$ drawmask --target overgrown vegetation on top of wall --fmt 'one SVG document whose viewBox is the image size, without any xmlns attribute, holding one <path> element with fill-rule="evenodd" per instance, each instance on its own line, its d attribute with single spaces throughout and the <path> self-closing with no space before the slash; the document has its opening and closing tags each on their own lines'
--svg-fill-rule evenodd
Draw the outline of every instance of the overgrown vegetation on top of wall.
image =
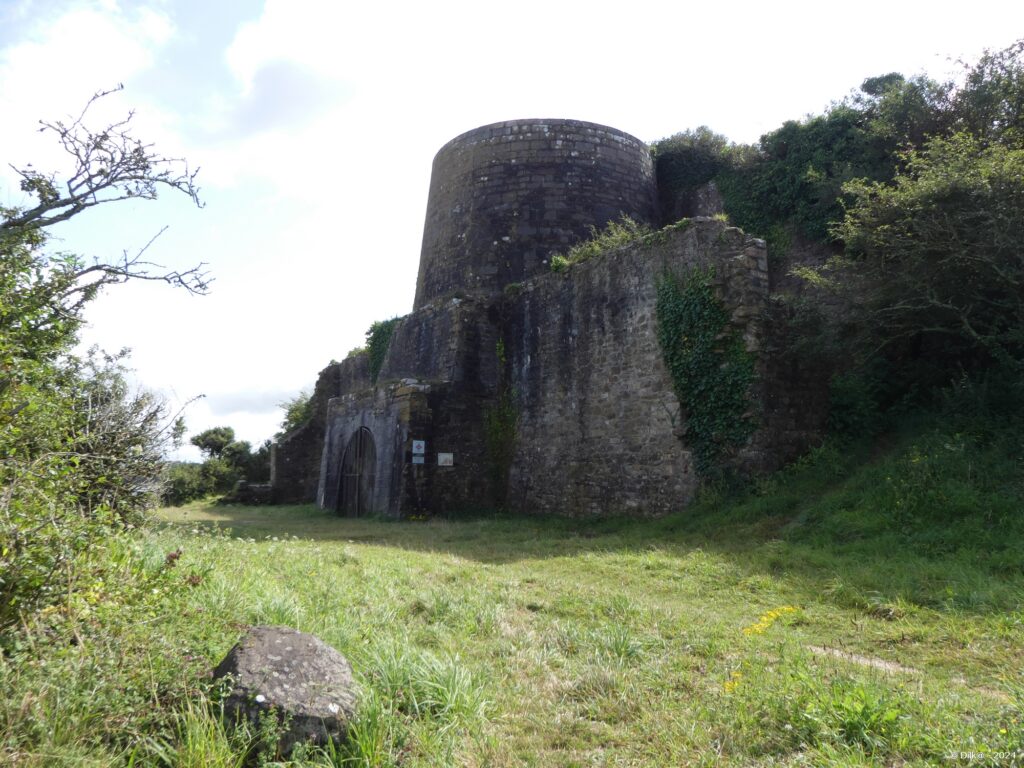
<svg viewBox="0 0 1024 768">
<path fill-rule="evenodd" d="M 550 261 L 550 269 L 555 273 L 561 272 L 575 265 L 634 244 L 650 245 L 655 243 L 664 242 L 670 232 L 684 231 L 692 225 L 692 219 L 686 218 L 671 223 L 657 230 L 646 224 L 637 222 L 627 215 L 618 220 L 610 221 L 601 231 L 592 226 L 589 228 L 591 236 L 571 247 L 565 255 L 557 253 L 553 254 Z M 515 296 L 522 288 L 521 283 L 513 283 L 505 286 L 505 295 Z M 724 221 L 728 218 L 719 214 L 716 219 Z"/>
<path fill-rule="evenodd" d="M 627 215 L 616 221 L 610 221 L 603 230 L 599 230 L 593 226 L 589 227 L 591 237 L 572 246 L 565 255 L 558 253 L 552 255 L 550 259 L 550 269 L 554 272 L 560 272 L 575 264 L 585 261 L 613 250 L 630 244 L 653 233 L 652 228 L 646 224 L 638 222 Z"/>
<path fill-rule="evenodd" d="M 692 449 L 697 470 L 706 476 L 714 473 L 730 455 L 752 434 L 755 424 L 751 412 L 750 390 L 755 378 L 754 356 L 746 350 L 740 334 L 729 326 L 729 315 L 715 294 L 713 285 L 714 271 L 710 268 L 694 270 L 681 279 L 669 274 L 663 275 L 658 284 L 656 307 L 659 343 L 679 401 L 685 425 L 685 441 Z"/>
<path fill-rule="evenodd" d="M 312 393 L 305 389 L 277 405 L 284 411 L 280 427 L 274 438 L 280 438 L 308 422 L 313 417 L 313 406 Z"/>
</svg>

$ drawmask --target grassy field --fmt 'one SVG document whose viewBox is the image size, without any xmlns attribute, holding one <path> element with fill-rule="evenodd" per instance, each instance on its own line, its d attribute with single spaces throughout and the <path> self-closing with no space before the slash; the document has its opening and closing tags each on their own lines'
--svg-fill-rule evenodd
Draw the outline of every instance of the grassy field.
<svg viewBox="0 0 1024 768">
<path fill-rule="evenodd" d="M 74 619 L 82 641 L 47 657 L 44 665 L 0 666 L 0 682 L 12 695 L 0 707 L 6 753 L 15 765 L 239 765 L 256 735 L 227 735 L 217 721 L 215 696 L 202 679 L 250 623 L 286 624 L 317 635 L 350 657 L 362 688 L 359 716 L 349 744 L 332 753 L 308 754 L 294 764 L 391 766 L 1008 765 L 1024 763 L 1021 720 L 1024 715 L 1024 578 L 1020 548 L 1021 453 L 1017 444 L 950 443 L 949 434 L 916 436 L 875 461 L 826 450 L 736 499 L 709 494 L 683 515 L 652 521 L 590 521 L 492 518 L 411 522 L 342 519 L 310 507 L 252 508 L 203 504 L 161 511 L 162 527 L 134 538 L 119 556 L 126 576 L 106 573 Z"/>
</svg>

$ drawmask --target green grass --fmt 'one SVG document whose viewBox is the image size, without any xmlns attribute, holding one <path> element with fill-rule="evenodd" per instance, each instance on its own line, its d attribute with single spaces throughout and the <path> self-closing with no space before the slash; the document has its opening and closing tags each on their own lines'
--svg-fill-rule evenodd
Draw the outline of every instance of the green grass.
<svg viewBox="0 0 1024 768">
<path fill-rule="evenodd" d="M 50 613 L 12 639 L 0 668 L 0 758 L 18 765 L 237 765 L 260 741 L 260 734 L 226 732 L 218 720 L 217 695 L 202 678 L 250 623 L 286 624 L 314 633 L 349 656 L 361 687 L 359 713 L 347 745 L 306 755 L 293 764 L 394 766 L 787 765 L 961 764 L 948 753 L 1021 750 L 1024 686 L 1024 558 L 1021 554 L 1024 475 L 1019 430 L 977 434 L 921 429 L 891 441 L 886 451 L 825 448 L 738 498 L 710 492 L 683 514 L 655 521 L 482 518 L 464 521 L 396 522 L 342 519 L 310 507 L 252 508 L 198 504 L 164 511 L 162 528 L 113 545 L 97 562 L 118 564 L 64 611 Z"/>
</svg>

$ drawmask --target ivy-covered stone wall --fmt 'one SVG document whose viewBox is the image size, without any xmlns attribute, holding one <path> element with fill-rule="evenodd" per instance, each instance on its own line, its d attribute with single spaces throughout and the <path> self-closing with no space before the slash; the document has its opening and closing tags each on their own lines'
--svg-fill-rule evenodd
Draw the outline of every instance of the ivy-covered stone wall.
<svg viewBox="0 0 1024 768">
<path fill-rule="evenodd" d="M 400 517 L 488 509 L 577 516 L 663 514 L 684 509 L 702 482 L 730 472 L 749 474 L 774 468 L 802 452 L 820 435 L 826 414 L 824 381 L 788 350 L 786 319 L 772 310 L 765 244 L 718 219 L 690 219 L 574 265 L 508 287 L 498 299 L 438 300 L 396 322 L 377 382 L 371 381 L 364 354 L 323 372 L 314 397 L 314 419 L 277 446 L 275 489 L 337 509 L 345 448 L 359 429 L 369 429 L 376 449 L 371 511 Z M 427 444 L 422 464 L 414 461 L 413 441 Z M 439 454 L 452 454 L 452 466 L 439 464 Z"/>
<path fill-rule="evenodd" d="M 661 514 L 680 509 L 691 499 L 699 484 L 692 424 L 694 409 L 681 402 L 659 338 L 658 289 L 667 281 L 684 281 L 697 270 L 708 276 L 708 290 L 720 305 L 727 327 L 713 331 L 734 338 L 755 365 L 763 338 L 762 314 L 769 298 L 765 244 L 718 220 L 704 219 L 657 233 L 638 243 L 525 283 L 510 301 L 505 339 L 518 422 L 509 493 L 510 504 L 521 511 L 585 516 L 607 514 Z M 753 471 L 764 457 L 751 440 L 742 439 L 721 451 L 720 463 Z M 756 431 L 754 389 L 739 398 L 751 423 L 750 434 Z M 720 407 L 704 401 L 702 414 Z M 714 398 L 716 393 L 709 389 L 700 396 Z"/>
</svg>

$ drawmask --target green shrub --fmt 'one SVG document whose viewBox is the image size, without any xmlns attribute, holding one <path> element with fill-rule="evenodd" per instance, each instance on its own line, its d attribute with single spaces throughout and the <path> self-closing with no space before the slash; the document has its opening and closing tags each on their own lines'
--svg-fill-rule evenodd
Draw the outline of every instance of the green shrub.
<svg viewBox="0 0 1024 768">
<path fill-rule="evenodd" d="M 294 396 L 277 405 L 285 412 L 278 431 L 275 437 L 280 438 L 308 422 L 313 415 L 312 406 L 312 394 L 307 390 L 303 390 Z"/>
<path fill-rule="evenodd" d="M 828 422 L 828 434 L 843 439 L 865 437 L 874 434 L 880 426 L 880 416 L 878 408 L 877 396 L 873 383 L 866 376 L 858 374 L 834 376 L 830 383 L 830 398 Z"/>
<path fill-rule="evenodd" d="M 402 318 L 395 317 L 384 321 L 375 321 L 366 332 L 366 349 L 369 356 L 370 376 L 372 382 L 376 382 L 384 363 L 394 329 Z"/>
<path fill-rule="evenodd" d="M 712 180 L 734 163 L 732 146 L 726 137 L 715 133 L 705 125 L 696 129 L 682 132 L 656 142 L 652 148 L 657 180 L 660 208 L 664 224 L 669 224 L 683 217 L 692 215 L 686 204 L 688 199 L 701 186 Z"/>
<path fill-rule="evenodd" d="M 789 702 L 791 707 L 787 718 L 793 727 L 793 733 L 805 742 L 816 746 L 841 745 L 863 748 L 868 754 L 899 754 L 907 748 L 905 726 L 910 714 L 904 710 L 905 703 L 881 686 L 868 684 L 844 677 L 837 677 L 825 686 L 804 676 L 804 691 Z"/>
<path fill-rule="evenodd" d="M 73 568 L 78 556 L 112 534 L 138 526 L 159 497 L 163 473 L 163 453 L 180 437 L 180 425 L 169 418 L 165 404 L 150 394 L 131 392 L 118 358 L 66 359 L 62 365 L 30 362 L 13 354 L 8 358 L 6 386 L 0 388 L 0 486 L 6 490 L 0 496 L 0 627 L 16 621 L 24 614 L 65 599 L 78 577 Z M 13 353 L 0 328 L 0 352 Z"/>
<path fill-rule="evenodd" d="M 207 481 L 203 474 L 201 464 L 184 462 L 169 462 L 166 468 L 166 478 L 163 491 L 162 502 L 169 506 L 179 506 L 194 500 L 211 495 L 215 490 Z"/>
</svg>

